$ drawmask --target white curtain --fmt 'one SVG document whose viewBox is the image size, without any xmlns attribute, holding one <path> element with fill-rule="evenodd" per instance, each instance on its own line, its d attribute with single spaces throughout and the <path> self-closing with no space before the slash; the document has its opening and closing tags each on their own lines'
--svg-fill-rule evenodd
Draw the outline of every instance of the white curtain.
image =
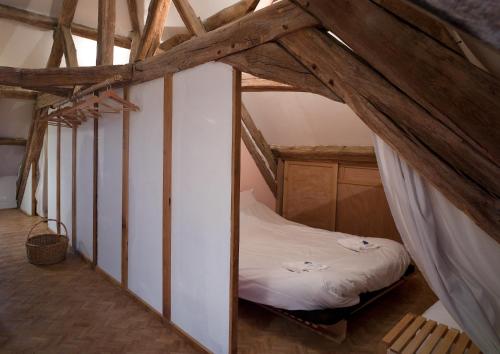
<svg viewBox="0 0 500 354">
<path fill-rule="evenodd" d="M 420 176 L 398 156 L 394 150 L 375 135 L 374 144 L 385 192 L 399 232 L 406 247 L 431 287 L 455 321 L 464 329 L 484 353 L 500 353 L 500 245 L 483 231 L 467 216 L 453 205 L 436 189 Z"/>
</svg>

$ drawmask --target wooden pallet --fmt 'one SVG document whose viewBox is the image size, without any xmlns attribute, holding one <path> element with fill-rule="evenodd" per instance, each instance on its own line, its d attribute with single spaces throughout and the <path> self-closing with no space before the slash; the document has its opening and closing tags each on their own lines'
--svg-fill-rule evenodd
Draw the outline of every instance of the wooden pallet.
<svg viewBox="0 0 500 354">
<path fill-rule="evenodd" d="M 407 314 L 383 337 L 379 352 L 381 353 L 402 354 L 444 354 L 448 353 L 455 354 L 477 354 L 481 353 L 478 347 L 473 343 L 465 333 L 453 328 L 449 328 L 444 325 L 417 315 L 411 314 Z"/>
</svg>

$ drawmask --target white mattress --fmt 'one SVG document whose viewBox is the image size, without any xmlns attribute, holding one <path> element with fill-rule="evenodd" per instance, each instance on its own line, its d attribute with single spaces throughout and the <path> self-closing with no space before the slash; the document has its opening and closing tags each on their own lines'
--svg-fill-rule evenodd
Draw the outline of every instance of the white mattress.
<svg viewBox="0 0 500 354">
<path fill-rule="evenodd" d="M 309 310 L 346 307 L 359 303 L 361 293 L 378 290 L 391 285 L 402 277 L 410 262 L 410 258 L 402 245 L 394 241 L 380 238 L 365 238 L 381 247 L 363 252 L 357 252 L 346 249 L 337 243 L 336 239 L 351 235 L 312 228 L 286 220 L 264 205 L 256 201 L 250 192 L 241 192 L 240 217 L 239 294 L 241 298 L 279 308 L 291 310 Z M 283 267 L 284 262 L 310 261 L 328 265 L 328 269 L 313 272 L 293 273 Z"/>
</svg>

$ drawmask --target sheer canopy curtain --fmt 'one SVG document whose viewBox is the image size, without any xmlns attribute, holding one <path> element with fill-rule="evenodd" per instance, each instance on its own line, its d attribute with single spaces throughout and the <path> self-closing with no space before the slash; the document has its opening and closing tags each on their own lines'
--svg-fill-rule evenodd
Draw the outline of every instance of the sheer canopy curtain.
<svg viewBox="0 0 500 354">
<path fill-rule="evenodd" d="M 385 192 L 399 232 L 406 247 L 429 284 L 453 318 L 468 334 L 484 353 L 500 353 L 500 245 L 479 228 L 471 219 L 453 205 L 437 190 L 401 159 L 395 151 L 377 136 L 374 136 L 374 146 Z"/>
</svg>

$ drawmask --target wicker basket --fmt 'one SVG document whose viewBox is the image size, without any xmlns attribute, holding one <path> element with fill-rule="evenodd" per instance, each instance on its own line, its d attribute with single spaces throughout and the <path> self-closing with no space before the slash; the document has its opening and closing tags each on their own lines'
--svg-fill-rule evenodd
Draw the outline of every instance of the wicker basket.
<svg viewBox="0 0 500 354">
<path fill-rule="evenodd" d="M 33 225 L 29 232 L 26 243 L 26 247 L 27 257 L 30 263 L 37 265 L 48 265 L 58 263 L 65 259 L 69 240 L 67 236 L 67 230 L 65 225 L 61 222 L 59 222 L 64 228 L 66 235 L 50 234 L 42 234 L 31 236 L 31 234 L 35 227 L 42 223 L 46 223 L 49 221 L 58 221 L 53 219 L 45 219 Z"/>
</svg>

